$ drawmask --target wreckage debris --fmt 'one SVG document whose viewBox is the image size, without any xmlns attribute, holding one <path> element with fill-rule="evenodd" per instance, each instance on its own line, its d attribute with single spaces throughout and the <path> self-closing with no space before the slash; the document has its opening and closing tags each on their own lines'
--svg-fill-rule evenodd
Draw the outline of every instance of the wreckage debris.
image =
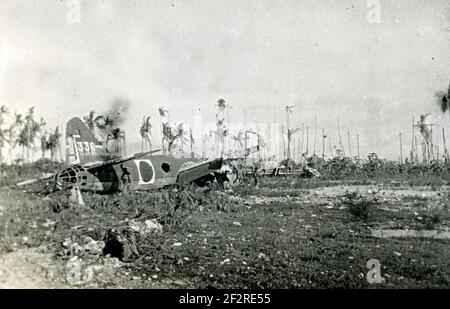
<svg viewBox="0 0 450 309">
<path fill-rule="evenodd" d="M 316 169 L 308 166 L 307 165 L 303 167 L 303 168 L 298 175 L 299 177 L 306 178 L 320 177 L 321 176 L 320 172 Z"/>
<path fill-rule="evenodd" d="M 64 256 L 97 256 L 102 254 L 105 244 L 103 241 L 96 241 L 88 236 L 84 238 L 82 245 L 77 242 L 73 242 L 69 237 L 62 244 L 64 248 L 63 253 Z"/>
<path fill-rule="evenodd" d="M 157 219 L 151 219 L 143 222 L 139 222 L 131 219 L 126 227 L 120 229 L 111 229 L 106 233 L 105 240 L 105 246 L 103 250 L 103 254 L 118 258 L 120 260 L 126 262 L 132 261 L 139 257 L 139 253 L 137 249 L 136 241 L 137 237 L 144 236 L 145 237 L 151 234 L 162 234 L 162 225 L 155 220 Z"/>
<path fill-rule="evenodd" d="M 134 231 L 140 234 L 141 235 L 146 235 L 152 233 L 162 233 L 162 225 L 155 220 L 157 219 L 150 219 L 152 220 L 147 220 L 143 222 L 139 222 L 131 220 L 129 223 L 129 227 Z"/>
<path fill-rule="evenodd" d="M 136 241 L 136 237 L 134 231 L 130 229 L 125 229 L 121 232 L 115 229 L 109 229 L 105 237 L 105 247 L 103 251 L 103 254 L 118 258 L 120 260 L 126 262 L 132 261 L 139 257 L 139 253 L 137 249 Z"/>
</svg>

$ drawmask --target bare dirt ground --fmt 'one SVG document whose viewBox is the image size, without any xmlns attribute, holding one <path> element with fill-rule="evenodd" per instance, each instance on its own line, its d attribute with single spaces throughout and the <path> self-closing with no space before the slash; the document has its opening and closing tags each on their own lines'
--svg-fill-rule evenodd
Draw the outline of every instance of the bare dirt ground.
<svg viewBox="0 0 450 309">
<path fill-rule="evenodd" d="M 37 289 L 44 288 L 46 289 L 60 287 L 65 286 L 54 281 L 55 277 L 52 271 L 55 267 L 51 265 L 55 263 L 50 254 L 39 253 L 35 248 L 25 248 L 8 253 L 0 255 L 0 288 L 3 289 L 7 288 L 20 289 Z"/>
<path fill-rule="evenodd" d="M 312 188 L 293 182 L 288 184 L 269 178 L 263 180 L 259 190 L 245 184 L 231 192 L 216 191 L 204 192 L 189 190 L 175 193 L 171 191 L 113 196 L 85 195 L 86 208 L 58 206 L 64 199 L 56 197 L 48 198 L 5 188 L 1 189 L 0 219 L 1 223 L 0 288 L 245 288 L 409 288 L 450 287 L 449 240 L 408 237 L 402 238 L 373 238 L 373 230 L 387 229 L 402 230 L 432 230 L 447 231 L 450 224 L 450 190 L 448 186 L 410 186 L 402 184 L 338 185 L 318 185 Z M 162 233 L 150 234 L 135 231 L 129 240 L 137 254 L 131 259 L 125 262 L 104 254 L 89 255 L 81 250 L 73 251 L 74 245 L 82 247 L 86 236 L 95 244 L 104 241 L 107 231 L 112 228 L 127 232 L 124 227 L 141 223 L 153 218 L 162 225 Z M 367 281 L 368 261 L 376 258 L 381 264 L 382 283 L 372 284 Z M 81 274 L 78 282 L 69 282 L 67 278 L 67 262 L 76 256 L 81 262 Z"/>
</svg>

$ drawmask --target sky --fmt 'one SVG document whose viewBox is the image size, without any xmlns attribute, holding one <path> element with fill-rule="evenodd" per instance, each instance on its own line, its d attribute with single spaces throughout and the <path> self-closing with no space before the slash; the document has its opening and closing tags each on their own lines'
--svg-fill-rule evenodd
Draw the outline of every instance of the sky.
<svg viewBox="0 0 450 309">
<path fill-rule="evenodd" d="M 36 105 L 36 115 L 44 116 L 51 127 L 63 123 L 72 116 L 84 116 L 92 109 L 103 114 L 117 97 L 130 101 L 130 111 L 123 126 L 130 142 L 140 141 L 139 130 L 143 115 L 152 115 L 155 139 L 159 140 L 157 107 L 163 106 L 167 108 L 173 121 L 191 123 L 193 114 L 201 114 L 203 122 L 215 122 L 216 102 L 220 97 L 230 104 L 230 122 L 285 122 L 285 105 L 294 105 L 290 126 L 300 127 L 302 123 L 312 128 L 316 116 L 318 131 L 324 128 L 333 145 L 338 143 L 336 123 L 338 116 L 344 139 L 349 131 L 354 149 L 355 135 L 359 134 L 361 155 L 376 152 L 383 157 L 397 159 L 399 154 L 399 132 L 403 137 L 403 152 L 409 151 L 412 129 L 412 117 L 430 113 L 428 120 L 450 132 L 449 115 L 442 115 L 435 101 L 435 92 L 447 90 L 450 80 L 450 3 L 446 0 L 364 0 L 356 1 L 334 0 L 260 0 L 237 1 L 227 0 L 202 1 L 120 0 L 0 0 L 0 103 L 20 112 Z"/>
</svg>

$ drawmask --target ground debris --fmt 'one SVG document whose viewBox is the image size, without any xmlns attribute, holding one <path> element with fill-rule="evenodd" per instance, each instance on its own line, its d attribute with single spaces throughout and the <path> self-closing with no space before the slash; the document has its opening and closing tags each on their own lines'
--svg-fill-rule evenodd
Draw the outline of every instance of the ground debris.
<svg viewBox="0 0 450 309">
<path fill-rule="evenodd" d="M 130 228 L 131 229 L 136 232 L 142 235 L 146 235 L 154 232 L 157 233 L 162 233 L 162 228 L 163 230 L 162 224 L 158 223 L 156 219 L 152 219 L 150 220 L 146 220 L 143 222 L 139 222 L 134 220 L 130 220 L 128 224 Z"/>
</svg>

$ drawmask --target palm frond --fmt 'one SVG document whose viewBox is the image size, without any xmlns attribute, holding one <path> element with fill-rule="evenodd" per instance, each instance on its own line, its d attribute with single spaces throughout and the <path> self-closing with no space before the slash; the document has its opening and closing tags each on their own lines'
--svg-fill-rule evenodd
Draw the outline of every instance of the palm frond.
<svg viewBox="0 0 450 309">
<path fill-rule="evenodd" d="M 292 113 L 294 111 L 292 110 L 295 106 L 294 105 L 288 106 L 288 105 L 284 108 L 286 108 L 286 112 L 288 113 Z"/>
<path fill-rule="evenodd" d="M 163 107 L 159 107 L 158 110 L 159 113 L 161 117 L 166 117 L 168 115 L 169 111 Z"/>
<path fill-rule="evenodd" d="M 221 98 L 221 99 L 218 100 L 216 104 L 216 106 L 217 106 L 219 110 L 223 112 L 226 108 L 227 106 L 225 100 Z"/>
</svg>

